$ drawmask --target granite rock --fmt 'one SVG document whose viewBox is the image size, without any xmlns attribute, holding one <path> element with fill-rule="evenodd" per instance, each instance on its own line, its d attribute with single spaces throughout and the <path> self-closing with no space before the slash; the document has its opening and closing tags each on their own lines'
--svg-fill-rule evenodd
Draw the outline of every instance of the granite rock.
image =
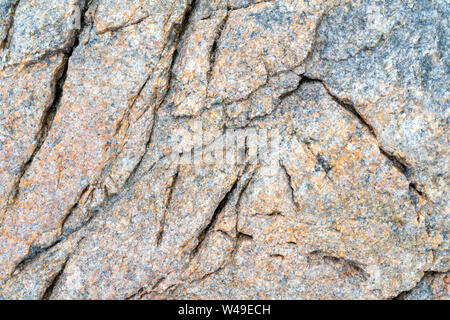
<svg viewBox="0 0 450 320">
<path fill-rule="evenodd" d="M 450 300 L 449 291 L 449 273 L 444 273 L 428 272 L 421 280 L 416 287 L 407 292 L 402 293 L 398 297 L 399 300 Z"/>
<path fill-rule="evenodd" d="M 0 0 L 0 299 L 448 299 L 449 243 L 448 168 L 448 1 L 431 1 L 307 0 L 66 0 L 24 1 Z"/>
</svg>

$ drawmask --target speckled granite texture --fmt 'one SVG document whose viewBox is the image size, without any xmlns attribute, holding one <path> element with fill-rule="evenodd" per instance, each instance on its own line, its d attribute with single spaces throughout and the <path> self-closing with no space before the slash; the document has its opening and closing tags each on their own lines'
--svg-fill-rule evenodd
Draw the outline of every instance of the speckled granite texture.
<svg viewBox="0 0 450 320">
<path fill-rule="evenodd" d="M 0 0 L 0 299 L 449 299 L 450 242 L 449 237 L 449 29 L 450 3 L 444 0 L 17 0 Z"/>
</svg>

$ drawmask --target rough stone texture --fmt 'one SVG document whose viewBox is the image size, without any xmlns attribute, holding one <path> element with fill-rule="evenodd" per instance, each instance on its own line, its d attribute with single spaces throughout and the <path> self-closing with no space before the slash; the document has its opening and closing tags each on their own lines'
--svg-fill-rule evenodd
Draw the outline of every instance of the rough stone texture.
<svg viewBox="0 0 450 320">
<path fill-rule="evenodd" d="M 450 300 L 449 289 L 449 273 L 442 273 L 428 272 L 417 285 L 416 287 L 409 291 L 401 294 L 398 297 L 399 300 Z"/>
<path fill-rule="evenodd" d="M 106 0 L 24 1 L 0 0 L 0 299 L 448 299 L 449 244 L 448 156 L 448 19 L 450 8 L 448 1 L 290 0 Z"/>
</svg>

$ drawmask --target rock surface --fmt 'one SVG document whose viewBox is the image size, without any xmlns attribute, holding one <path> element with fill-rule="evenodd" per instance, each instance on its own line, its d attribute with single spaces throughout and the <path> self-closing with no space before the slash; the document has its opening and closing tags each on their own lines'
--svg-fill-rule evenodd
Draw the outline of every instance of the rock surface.
<svg viewBox="0 0 450 320">
<path fill-rule="evenodd" d="M 388 1 L 350 0 L 58 0 L 32 1 L 0 0 L 0 299 L 449 299 L 450 249 L 448 187 L 449 183 L 448 126 L 449 22 L 450 6 L 447 0 L 394 0 Z"/>
</svg>

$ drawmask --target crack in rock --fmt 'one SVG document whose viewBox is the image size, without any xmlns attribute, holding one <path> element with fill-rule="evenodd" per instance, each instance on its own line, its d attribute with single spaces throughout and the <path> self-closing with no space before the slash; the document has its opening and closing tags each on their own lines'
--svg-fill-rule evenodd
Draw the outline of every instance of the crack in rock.
<svg viewBox="0 0 450 320">
<path fill-rule="evenodd" d="M 295 299 L 448 299 L 449 244 L 446 227 L 447 162 L 445 37 L 449 30 L 444 20 L 449 5 L 442 0 L 433 1 L 395 0 L 382 4 L 376 1 L 206 0 L 132 1 L 98 0 L 43 0 L 36 6 L 20 0 L 5 0 L 0 11 L 6 18 L 0 24 L 2 126 L 0 130 L 0 172 L 13 175 L 0 198 L 0 298 L 73 299 Z M 17 140 L 33 117 L 35 126 L 22 145 Z M 46 83 L 45 91 L 30 86 L 31 81 Z M 72 20 L 80 15 L 80 26 L 73 29 Z M 192 144 L 180 151 L 180 139 Z M 265 154 L 278 157 L 269 166 Z M 193 163 L 178 163 L 189 158 Z"/>
</svg>

